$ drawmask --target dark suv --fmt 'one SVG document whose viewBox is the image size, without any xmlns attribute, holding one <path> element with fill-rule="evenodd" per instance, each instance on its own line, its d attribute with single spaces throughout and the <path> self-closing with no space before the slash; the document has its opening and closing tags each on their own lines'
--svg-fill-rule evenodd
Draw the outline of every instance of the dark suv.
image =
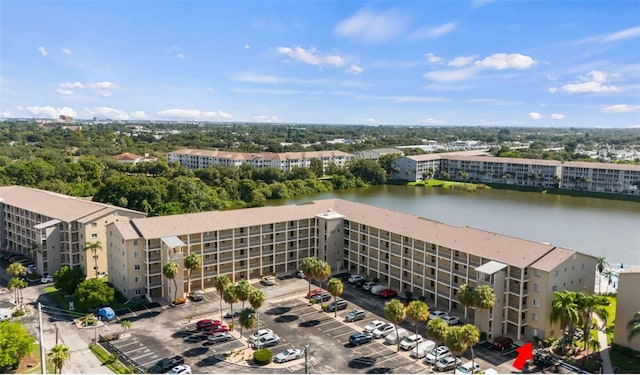
<svg viewBox="0 0 640 375">
<path fill-rule="evenodd" d="M 493 340 L 492 344 L 495 349 L 499 350 L 503 350 L 507 349 L 511 347 L 513 343 L 512 339 L 508 337 L 498 337 Z"/>
<path fill-rule="evenodd" d="M 149 369 L 149 372 L 157 374 L 165 373 L 175 367 L 184 364 L 184 357 L 177 355 L 170 358 L 165 358 L 160 361 L 155 365 Z"/>
<path fill-rule="evenodd" d="M 349 344 L 353 346 L 357 346 L 363 344 L 368 343 L 372 340 L 372 336 L 368 334 L 360 333 L 355 333 L 350 336 L 349 340 Z"/>
<path fill-rule="evenodd" d="M 333 302 L 327 305 L 324 311 L 331 312 L 338 310 L 343 310 L 347 308 L 348 306 L 347 302 L 344 300 L 337 300 L 337 302 Z"/>
</svg>

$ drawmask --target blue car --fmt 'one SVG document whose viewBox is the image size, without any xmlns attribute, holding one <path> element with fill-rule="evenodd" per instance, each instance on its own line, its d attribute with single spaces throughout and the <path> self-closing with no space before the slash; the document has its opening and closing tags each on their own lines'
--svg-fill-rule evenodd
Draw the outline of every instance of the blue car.
<svg viewBox="0 0 640 375">
<path fill-rule="evenodd" d="M 360 333 L 355 333 L 351 335 L 349 339 L 349 343 L 353 346 L 357 346 L 363 344 L 368 343 L 372 341 L 372 336 L 368 334 Z"/>
</svg>

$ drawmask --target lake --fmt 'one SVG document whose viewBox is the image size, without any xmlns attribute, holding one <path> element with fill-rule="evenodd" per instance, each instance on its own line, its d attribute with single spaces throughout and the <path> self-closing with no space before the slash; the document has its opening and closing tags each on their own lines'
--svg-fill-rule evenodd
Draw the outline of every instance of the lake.
<svg viewBox="0 0 640 375">
<path fill-rule="evenodd" d="M 437 188 L 385 185 L 366 188 L 339 190 L 283 200 L 269 200 L 268 205 L 292 204 L 321 199 L 338 198 L 417 215 L 452 225 L 472 227 L 540 242 L 545 242 L 596 256 L 606 257 L 607 262 L 613 265 L 623 264 L 627 266 L 640 264 L 640 203 L 633 202 L 496 189 L 479 190 L 474 192 Z"/>
</svg>

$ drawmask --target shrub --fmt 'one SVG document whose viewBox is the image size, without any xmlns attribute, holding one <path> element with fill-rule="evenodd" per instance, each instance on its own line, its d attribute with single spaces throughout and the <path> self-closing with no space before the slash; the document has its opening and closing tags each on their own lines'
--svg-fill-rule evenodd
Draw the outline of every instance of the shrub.
<svg viewBox="0 0 640 375">
<path fill-rule="evenodd" d="M 310 302 L 312 305 L 316 303 L 317 302 L 315 298 L 311 298 L 310 301 Z"/>
<path fill-rule="evenodd" d="M 26 315 L 26 311 L 23 309 L 18 309 L 14 311 L 13 311 L 11 315 L 15 318 L 16 317 L 20 317 Z"/>
<path fill-rule="evenodd" d="M 480 341 L 486 341 L 487 339 L 487 333 L 485 332 L 481 332 L 480 335 Z"/>
<path fill-rule="evenodd" d="M 234 325 L 235 324 L 232 323 L 228 324 L 229 330 L 232 331 L 233 331 L 234 327 Z"/>
<path fill-rule="evenodd" d="M 254 352 L 253 356 L 254 364 L 262 366 L 271 363 L 272 358 L 273 354 L 270 350 L 266 349 L 261 349 Z"/>
</svg>

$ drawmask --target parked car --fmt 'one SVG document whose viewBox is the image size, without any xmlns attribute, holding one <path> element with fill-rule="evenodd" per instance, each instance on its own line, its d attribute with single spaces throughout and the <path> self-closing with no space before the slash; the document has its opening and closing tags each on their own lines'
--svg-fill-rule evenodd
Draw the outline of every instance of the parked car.
<svg viewBox="0 0 640 375">
<path fill-rule="evenodd" d="M 385 324 L 385 322 L 378 320 L 374 320 L 365 326 L 363 331 L 366 333 L 371 333 L 376 329 L 381 326 Z"/>
<path fill-rule="evenodd" d="M 237 309 L 230 310 L 225 313 L 224 318 L 227 319 L 231 319 L 239 316 L 242 310 L 241 308 L 235 308 Z"/>
<path fill-rule="evenodd" d="M 255 349 L 268 347 L 278 345 L 280 341 L 280 337 L 274 334 L 270 334 L 260 338 L 256 341 L 253 344 L 253 348 Z"/>
<path fill-rule="evenodd" d="M 390 333 L 395 331 L 395 326 L 389 323 L 385 323 L 379 327 L 374 330 L 373 329 L 372 336 L 376 339 L 377 339 L 385 337 Z"/>
<path fill-rule="evenodd" d="M 191 367 L 188 365 L 181 365 L 174 367 L 167 373 L 170 374 L 179 374 L 177 375 L 186 374 L 191 374 Z"/>
<path fill-rule="evenodd" d="M 420 343 L 425 340 L 424 339 L 421 334 L 414 334 L 404 338 L 400 343 L 400 349 L 408 351 L 414 348 Z"/>
<path fill-rule="evenodd" d="M 323 293 L 318 294 L 312 298 L 317 302 L 315 303 L 321 302 L 325 302 L 329 301 L 333 297 L 330 293 L 326 292 L 321 292 Z"/>
<path fill-rule="evenodd" d="M 260 338 L 265 336 L 272 335 L 275 333 L 270 329 L 260 329 L 248 337 L 249 342 L 253 343 Z"/>
<path fill-rule="evenodd" d="M 359 275 L 353 275 L 348 278 L 348 282 L 352 284 L 355 284 L 357 281 L 362 280 L 365 278 Z"/>
<path fill-rule="evenodd" d="M 369 280 L 362 278 L 364 279 L 360 279 L 358 280 L 353 284 L 358 288 L 363 288 L 364 285 L 370 282 Z"/>
<path fill-rule="evenodd" d="M 321 293 L 325 292 L 325 290 L 321 288 L 315 288 L 306 294 L 306 298 L 309 299 L 310 299 Z"/>
<path fill-rule="evenodd" d="M 263 276 L 265 277 L 261 278 L 260 283 L 267 286 L 272 286 L 276 284 L 275 279 L 275 277 L 271 276 Z"/>
<path fill-rule="evenodd" d="M 349 338 L 349 343 L 353 346 L 357 346 L 363 344 L 368 343 L 372 341 L 372 337 L 370 334 L 360 333 L 353 333 Z"/>
<path fill-rule="evenodd" d="M 232 339 L 232 336 L 227 332 L 217 332 L 208 336 L 206 342 L 209 344 L 214 344 L 216 343 L 228 341 Z"/>
<path fill-rule="evenodd" d="M 429 320 L 439 318 L 443 318 L 443 317 L 448 315 L 447 312 L 439 310 L 434 310 L 436 311 L 432 311 L 429 316 Z"/>
<path fill-rule="evenodd" d="M 54 281 L 53 277 L 47 274 L 44 274 L 40 281 L 44 284 L 45 283 L 50 283 L 54 282 Z"/>
<path fill-rule="evenodd" d="M 304 272 L 301 270 L 299 270 L 295 272 L 294 275 L 297 278 L 303 279 L 305 276 Z"/>
<path fill-rule="evenodd" d="M 470 361 L 458 366 L 456 370 L 458 372 L 466 374 L 472 374 L 476 373 L 480 371 L 480 365 L 474 361 Z"/>
<path fill-rule="evenodd" d="M 177 355 L 169 358 L 165 358 L 161 360 L 148 370 L 152 373 L 165 373 L 170 370 L 177 366 L 184 364 L 184 357 Z"/>
<path fill-rule="evenodd" d="M 494 349 L 501 350 L 507 349 L 511 347 L 513 343 L 512 339 L 508 337 L 498 337 L 493 340 L 492 345 Z"/>
<path fill-rule="evenodd" d="M 203 319 L 196 322 L 196 329 L 198 330 L 202 330 L 212 326 L 221 325 L 222 325 L 222 321 L 215 319 Z"/>
<path fill-rule="evenodd" d="M 455 316 L 445 315 L 445 316 L 440 319 L 442 319 L 450 326 L 456 325 L 460 323 L 460 319 L 459 318 Z"/>
<path fill-rule="evenodd" d="M 396 331 L 395 330 L 388 334 L 385 338 L 385 343 L 390 344 L 396 344 L 400 342 L 410 335 L 409 331 L 403 328 L 398 328 L 396 333 Z"/>
<path fill-rule="evenodd" d="M 224 332 L 228 332 L 229 330 L 228 326 L 226 325 L 214 325 L 206 328 L 201 332 L 203 335 L 207 336 L 211 335 L 215 333 Z"/>
<path fill-rule="evenodd" d="M 446 357 L 439 359 L 436 363 L 434 367 L 436 371 L 441 372 L 452 370 L 456 368 L 461 364 L 461 360 L 459 358 L 455 357 Z"/>
<path fill-rule="evenodd" d="M 204 300 L 204 295 L 202 291 L 196 291 L 194 292 L 190 292 L 188 295 L 188 296 L 192 301 L 196 302 Z"/>
<path fill-rule="evenodd" d="M 369 281 L 362 286 L 363 289 L 368 291 L 373 287 L 376 285 L 380 285 L 378 283 L 371 281 Z"/>
<path fill-rule="evenodd" d="M 354 322 L 356 321 L 365 319 L 366 315 L 364 311 L 360 310 L 353 310 L 347 314 L 344 320 L 347 322 Z"/>
<path fill-rule="evenodd" d="M 452 354 L 449 349 L 445 346 L 439 346 L 436 348 L 434 348 L 426 354 L 425 358 L 425 362 L 434 365 L 439 359 L 452 356 Z"/>
<path fill-rule="evenodd" d="M 370 290 L 370 293 L 374 295 L 380 295 L 380 294 L 383 290 L 388 289 L 383 285 L 378 284 L 373 286 L 372 286 Z"/>
<path fill-rule="evenodd" d="M 334 302 L 332 302 L 326 306 L 325 311 L 328 312 L 332 312 L 338 310 L 343 310 L 347 308 L 348 307 L 348 303 L 344 300 L 338 300 Z"/>
<path fill-rule="evenodd" d="M 435 347 L 436 345 L 434 341 L 430 340 L 424 340 L 411 350 L 410 356 L 414 358 L 423 358 L 427 356 Z"/>
<path fill-rule="evenodd" d="M 299 359 L 304 353 L 305 349 L 301 349 L 291 348 L 292 349 L 287 349 L 282 352 L 277 354 L 274 358 L 274 362 L 281 363 L 287 362 L 293 360 Z"/>
<path fill-rule="evenodd" d="M 381 298 L 389 299 L 387 298 L 393 298 L 397 296 L 397 291 L 396 291 L 392 289 L 386 288 L 382 290 L 379 295 L 380 295 Z"/>
</svg>

